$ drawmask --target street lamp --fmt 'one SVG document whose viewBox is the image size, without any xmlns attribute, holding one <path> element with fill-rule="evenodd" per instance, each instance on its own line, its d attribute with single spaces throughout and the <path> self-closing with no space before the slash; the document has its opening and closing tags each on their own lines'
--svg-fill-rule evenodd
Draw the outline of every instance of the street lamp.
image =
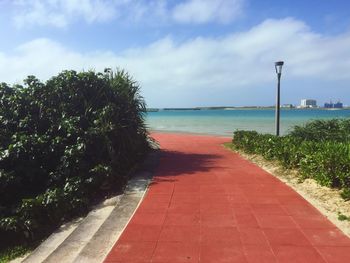
<svg viewBox="0 0 350 263">
<path fill-rule="evenodd" d="M 275 115 L 276 134 L 276 136 L 279 136 L 280 130 L 280 82 L 282 70 L 282 67 L 284 63 L 283 61 L 277 61 L 279 62 L 275 62 L 275 68 L 277 76 L 278 81 L 277 86 L 276 106 Z"/>
</svg>

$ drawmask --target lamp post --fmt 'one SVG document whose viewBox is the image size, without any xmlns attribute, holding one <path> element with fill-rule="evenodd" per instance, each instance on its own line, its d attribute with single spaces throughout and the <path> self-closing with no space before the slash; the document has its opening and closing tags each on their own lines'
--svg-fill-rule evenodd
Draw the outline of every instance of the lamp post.
<svg viewBox="0 0 350 263">
<path fill-rule="evenodd" d="M 275 68 L 277 76 L 278 81 L 277 86 L 276 103 L 275 118 L 276 136 L 279 136 L 280 130 L 280 82 L 282 70 L 282 67 L 284 63 L 283 61 L 277 61 L 279 62 L 275 62 Z"/>
</svg>

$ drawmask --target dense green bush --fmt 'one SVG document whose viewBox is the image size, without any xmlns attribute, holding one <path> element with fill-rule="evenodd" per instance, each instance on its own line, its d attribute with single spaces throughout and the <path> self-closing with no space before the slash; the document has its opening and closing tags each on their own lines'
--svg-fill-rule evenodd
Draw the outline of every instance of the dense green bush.
<svg viewBox="0 0 350 263">
<path fill-rule="evenodd" d="M 335 187 L 346 188 L 350 188 L 350 145 L 346 143 L 343 143 L 327 141 L 319 143 L 315 142 L 309 143 L 309 152 L 306 152 L 305 157 L 300 160 L 300 166 L 302 174 L 306 177 L 312 177 L 323 185 Z"/>
<path fill-rule="evenodd" d="M 113 72 L 107 69 L 104 73 L 65 71 L 43 83 L 33 76 L 29 76 L 22 85 L 10 86 L 4 83 L 0 83 L 0 244 L 6 244 L 21 240 L 39 238 L 56 227 L 61 221 L 86 211 L 87 207 L 98 197 L 110 191 L 120 190 L 126 182 L 128 175 L 148 150 L 147 134 L 144 122 L 145 103 L 139 92 L 139 86 L 123 71 Z"/>
<path fill-rule="evenodd" d="M 313 178 L 320 183 L 320 184 L 343 189 L 343 197 L 349 198 L 350 186 L 350 143 L 349 139 L 350 129 L 350 119 L 336 119 L 326 121 L 322 120 L 318 120 L 307 123 L 305 126 L 296 126 L 288 135 L 279 137 L 267 134 L 260 134 L 254 131 L 238 131 L 234 132 L 233 145 L 238 149 L 242 150 L 247 153 L 252 153 L 261 155 L 268 160 L 277 160 L 286 168 L 296 168 L 300 170 L 301 175 L 305 178 Z"/>
<path fill-rule="evenodd" d="M 290 133 L 291 136 L 299 138 L 303 140 L 322 141 L 329 141 L 346 142 L 350 142 L 350 119 L 333 119 L 329 120 L 317 120 L 311 121 L 307 123 L 303 126 L 295 126 L 293 130 Z"/>
</svg>

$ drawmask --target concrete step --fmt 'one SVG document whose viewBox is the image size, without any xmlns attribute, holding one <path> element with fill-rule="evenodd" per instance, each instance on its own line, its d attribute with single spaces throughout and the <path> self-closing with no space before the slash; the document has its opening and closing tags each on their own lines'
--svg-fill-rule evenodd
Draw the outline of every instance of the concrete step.
<svg viewBox="0 0 350 263">
<path fill-rule="evenodd" d="M 21 262 L 28 263 L 37 263 L 41 262 L 50 263 L 64 263 L 79 262 L 90 263 L 94 262 L 98 263 L 102 262 L 118 239 L 135 212 L 143 197 L 146 191 L 154 170 L 158 163 L 159 159 L 159 153 L 155 150 L 146 159 L 143 164 L 140 172 L 136 173 L 128 183 L 123 194 L 107 200 L 97 206 L 85 217 L 66 224 L 53 234 Z"/>
<path fill-rule="evenodd" d="M 46 258 L 65 240 L 78 226 L 83 219 L 84 218 L 79 218 L 67 223 L 63 225 L 56 231 L 52 234 L 38 247 L 31 253 L 19 258 L 12 260 L 11 263 L 30 262 L 41 262 Z"/>
<path fill-rule="evenodd" d="M 107 200 L 94 208 L 85 218 L 78 219 L 63 226 L 46 240 L 26 258 L 21 262 L 27 263 L 50 262 L 72 262 L 76 256 L 95 233 L 110 213 L 120 200 L 120 195 Z"/>
<path fill-rule="evenodd" d="M 114 209 L 109 216 L 90 240 L 75 259 L 74 262 L 85 263 L 101 263 L 113 247 L 135 212 L 143 197 L 150 181 L 151 173 L 144 172 L 136 177 L 129 181 L 128 187 L 123 196 L 119 204 Z"/>
<path fill-rule="evenodd" d="M 76 263 L 99 263 L 103 261 L 116 243 L 140 204 L 146 192 L 154 171 L 158 164 L 159 160 L 159 151 L 152 151 L 145 160 L 141 168 L 142 172 L 136 173 L 128 183 L 124 193 L 118 205 L 113 210 L 110 215 L 101 226 L 91 239 L 81 251 L 74 261 Z"/>
</svg>

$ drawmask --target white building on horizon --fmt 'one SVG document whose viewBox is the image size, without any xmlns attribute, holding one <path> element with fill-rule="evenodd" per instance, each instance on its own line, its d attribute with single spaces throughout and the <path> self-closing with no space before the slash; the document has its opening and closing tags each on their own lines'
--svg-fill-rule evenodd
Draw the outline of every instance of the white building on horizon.
<svg viewBox="0 0 350 263">
<path fill-rule="evenodd" d="M 316 108 L 317 106 L 317 101 L 313 99 L 302 99 L 301 102 L 300 107 L 303 108 Z"/>
</svg>

